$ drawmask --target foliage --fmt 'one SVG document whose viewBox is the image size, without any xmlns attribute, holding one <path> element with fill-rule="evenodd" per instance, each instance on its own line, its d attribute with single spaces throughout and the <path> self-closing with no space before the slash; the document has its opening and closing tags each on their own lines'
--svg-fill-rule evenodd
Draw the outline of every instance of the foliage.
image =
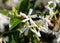
<svg viewBox="0 0 60 43">
<path fill-rule="evenodd" d="M 35 10 L 33 6 L 34 6 L 34 3 L 31 2 L 29 2 L 29 0 L 23 0 L 18 4 L 18 7 L 16 8 L 15 7 L 12 7 L 12 11 L 10 12 L 6 10 L 4 12 L 3 10 L 0 10 L 1 13 L 5 14 L 7 16 L 10 18 L 9 30 L 8 31 L 6 31 L 4 33 L 1 33 L 2 37 L 8 36 L 9 37 L 9 41 L 8 42 L 6 41 L 6 43 L 38 43 L 40 41 L 40 37 L 41 37 L 40 31 L 46 32 L 49 33 L 49 32 L 47 32 L 46 26 L 48 27 L 47 25 L 44 24 L 48 22 L 45 19 L 48 15 L 50 18 L 49 19 L 52 19 L 54 15 L 54 19 L 53 20 L 56 19 L 56 15 L 57 15 L 57 13 L 59 13 L 60 12 L 59 8 L 60 9 L 60 6 L 59 6 L 60 3 L 57 3 L 56 6 L 53 5 L 52 7 L 50 7 L 51 4 L 49 5 L 49 2 L 48 5 L 46 6 L 47 8 L 45 8 L 45 10 L 42 11 L 42 12 L 38 10 Z M 40 19 L 42 22 L 38 23 Z M 54 4 L 54 1 L 53 1 L 53 4 Z M 34 0 L 33 2 L 35 2 Z M 35 16 L 37 16 L 35 17 Z M 35 19 L 33 20 L 33 19 Z M 44 22 L 42 23 L 42 22 Z M 47 6 L 48 6 L 48 7 Z M 58 7 L 57 6 L 58 6 Z M 51 15 L 52 14 L 52 15 Z M 33 16 L 33 17 L 32 16 Z M 36 20 L 37 19 L 37 20 Z M 45 26 L 44 26 L 45 25 Z M 5 40 L 4 41 L 5 41 Z"/>
</svg>

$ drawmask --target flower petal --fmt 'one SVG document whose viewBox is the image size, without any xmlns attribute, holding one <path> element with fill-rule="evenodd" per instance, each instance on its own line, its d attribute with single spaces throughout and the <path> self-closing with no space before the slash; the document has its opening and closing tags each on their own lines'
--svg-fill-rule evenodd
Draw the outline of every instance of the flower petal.
<svg viewBox="0 0 60 43">
<path fill-rule="evenodd" d="M 30 9 L 28 15 L 30 16 L 32 13 L 33 9 Z"/>
<path fill-rule="evenodd" d="M 27 29 L 24 34 L 26 37 L 28 34 L 29 29 Z"/>
<path fill-rule="evenodd" d="M 37 33 L 37 31 L 32 29 L 32 28 L 29 29 L 39 37 L 41 37 L 41 35 L 39 31 Z"/>
<path fill-rule="evenodd" d="M 30 21 L 31 25 L 37 26 L 33 21 L 30 17 Z"/>
<path fill-rule="evenodd" d="M 20 33 L 23 33 L 26 29 L 27 28 L 22 28 L 20 31 Z"/>
<path fill-rule="evenodd" d="M 20 11 L 20 15 L 27 18 L 29 17 L 25 14 L 21 12 Z"/>
<path fill-rule="evenodd" d="M 25 22 L 29 20 L 30 19 L 26 19 L 22 20 L 22 22 Z"/>
<path fill-rule="evenodd" d="M 46 33 L 48 33 L 48 29 L 44 28 L 46 27 L 42 27 L 41 26 L 40 31 L 42 31 Z"/>
</svg>

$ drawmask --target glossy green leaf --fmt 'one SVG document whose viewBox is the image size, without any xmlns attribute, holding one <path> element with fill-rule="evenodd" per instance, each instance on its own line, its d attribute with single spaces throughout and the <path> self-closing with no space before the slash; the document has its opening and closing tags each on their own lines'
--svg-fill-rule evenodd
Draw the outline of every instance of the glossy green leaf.
<svg viewBox="0 0 60 43">
<path fill-rule="evenodd" d="M 13 17 L 10 21 L 11 28 L 10 26 L 9 30 L 11 30 L 21 22 L 20 19 L 14 18 Z"/>
<path fill-rule="evenodd" d="M 18 13 L 21 12 L 25 13 L 26 12 L 28 8 L 29 0 L 22 0 L 21 4 L 20 2 L 19 4 L 17 10 L 18 8 Z"/>
</svg>

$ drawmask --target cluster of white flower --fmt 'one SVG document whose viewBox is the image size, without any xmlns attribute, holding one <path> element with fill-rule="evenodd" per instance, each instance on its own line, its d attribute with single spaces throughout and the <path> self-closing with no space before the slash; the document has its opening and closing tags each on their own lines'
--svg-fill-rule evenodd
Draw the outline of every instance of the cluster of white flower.
<svg viewBox="0 0 60 43">
<path fill-rule="evenodd" d="M 38 36 L 41 37 L 40 31 L 43 31 L 43 32 L 48 32 L 48 29 L 46 29 L 44 26 L 41 26 L 44 25 L 45 23 L 42 23 L 42 22 L 44 22 L 44 21 L 40 22 L 40 20 L 37 23 L 39 23 L 41 25 L 39 28 L 38 25 L 31 19 L 37 17 L 37 15 L 31 15 L 32 14 L 33 9 L 30 9 L 29 13 L 28 13 L 28 15 L 25 14 L 21 12 L 20 13 L 21 16 L 24 16 L 26 19 L 22 20 L 22 22 L 26 22 L 26 28 L 25 27 L 21 29 L 20 31 L 22 33 L 25 31 L 25 35 L 27 35 L 28 34 L 28 31 L 29 29 Z M 37 27 L 38 28 L 38 31 L 36 29 L 33 29 L 32 27 Z M 41 25 L 41 23 L 43 24 Z M 44 18 L 41 18 L 44 19 Z M 28 20 L 30 20 L 28 21 Z M 29 22 L 29 21 L 31 21 Z"/>
<path fill-rule="evenodd" d="M 49 16 L 46 16 L 46 18 L 38 16 L 43 19 L 42 20 L 41 19 L 36 21 L 38 23 L 38 25 L 35 23 L 35 21 L 32 20 L 32 18 L 34 18 L 37 17 L 37 15 L 31 15 L 32 14 L 33 9 L 30 9 L 29 13 L 28 13 L 28 15 L 24 14 L 24 13 L 20 12 L 20 15 L 21 15 L 27 19 L 22 20 L 22 22 L 26 22 L 26 27 L 22 28 L 20 31 L 22 33 L 24 32 L 26 36 L 28 34 L 28 30 L 31 30 L 32 32 L 35 33 L 37 36 L 41 37 L 40 31 L 44 32 L 44 33 L 48 33 L 49 35 L 51 32 L 53 35 L 56 35 L 56 39 L 53 40 L 57 40 L 52 42 L 60 43 L 60 35 L 59 35 L 60 33 L 59 32 L 57 33 L 57 32 L 53 31 L 48 28 L 48 24 L 51 24 L 50 20 L 48 19 L 49 18 Z M 49 1 L 47 6 L 45 6 L 47 10 L 48 8 L 50 15 L 52 14 L 52 17 L 56 13 L 54 12 L 54 8 L 58 5 L 55 4 L 60 3 L 60 1 L 59 0 Z M 37 27 L 38 28 L 38 31 L 37 30 L 30 27 Z M 51 4 L 53 4 L 53 6 L 52 7 L 50 7 Z M 40 25 L 40 27 L 37 26 Z M 31 17 L 33 17 L 31 18 Z M 55 26 L 56 27 L 56 26 Z M 57 28 L 56 28 L 57 29 Z M 57 33 L 57 34 L 56 33 Z M 58 34 L 59 33 L 59 34 Z M 57 35 L 58 34 L 58 35 Z"/>
<path fill-rule="evenodd" d="M 28 33 L 29 28 L 32 32 L 33 32 L 38 36 L 40 37 L 41 36 L 39 31 L 34 30 L 30 27 L 37 27 L 37 26 L 32 19 L 31 16 L 33 9 L 30 9 L 30 10 L 27 16 L 26 14 L 20 12 L 20 15 L 24 16 L 26 19 L 22 20 L 22 22 L 26 22 L 27 20 L 26 26 L 27 24 L 26 29 L 24 28 L 21 30 L 19 31 L 22 32 L 24 30 L 26 30 L 25 33 L 26 36 Z M 28 21 L 29 19 L 30 23 Z M 34 17 L 34 16 L 33 15 L 33 17 Z M 31 25 L 30 26 L 30 24 L 31 24 Z"/>
</svg>

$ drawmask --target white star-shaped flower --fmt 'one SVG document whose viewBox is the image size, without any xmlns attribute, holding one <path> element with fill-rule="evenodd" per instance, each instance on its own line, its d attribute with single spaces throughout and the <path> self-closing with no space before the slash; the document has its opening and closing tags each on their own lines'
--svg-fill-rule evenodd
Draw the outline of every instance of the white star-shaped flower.
<svg viewBox="0 0 60 43">
<path fill-rule="evenodd" d="M 26 22 L 26 28 L 24 28 L 19 31 L 22 33 L 25 31 L 25 33 L 23 34 L 28 35 L 28 31 L 31 30 L 32 32 L 35 33 L 36 35 L 41 37 L 40 32 L 31 28 L 31 27 L 35 27 L 36 26 L 37 27 L 37 25 L 34 23 L 34 21 L 32 20 L 31 15 L 33 10 L 31 8 L 27 16 L 26 14 L 20 12 L 20 13 L 23 17 L 27 18 L 23 20 L 22 22 Z M 29 24 L 28 20 L 30 21 L 30 24 Z M 35 17 L 33 16 L 33 17 Z M 27 22 L 26 21 L 27 21 Z M 31 25 L 30 25 L 31 24 Z M 26 30 L 26 31 L 25 30 Z"/>
<path fill-rule="evenodd" d="M 25 13 L 20 12 L 20 15 L 26 18 L 27 19 L 22 20 L 22 22 L 26 22 L 26 21 L 30 20 L 30 23 L 35 26 L 37 26 L 32 19 L 31 16 L 33 9 L 30 9 L 28 15 L 24 14 Z"/>
<path fill-rule="evenodd" d="M 20 13 L 22 16 L 25 17 L 26 19 L 22 20 L 22 22 L 26 22 L 26 27 L 22 28 L 20 31 L 22 33 L 24 32 L 25 35 L 28 35 L 28 31 L 30 30 L 38 36 L 41 37 L 40 31 L 43 31 L 43 32 L 48 33 L 48 29 L 46 29 L 44 26 L 40 26 L 39 28 L 38 25 L 33 21 L 31 17 L 32 9 L 31 8 L 29 12 L 28 15 L 25 14 L 20 12 Z M 38 31 L 33 29 L 32 27 L 37 27 L 38 28 Z M 43 20 L 42 22 L 44 22 Z M 28 20 L 30 20 L 28 21 Z M 31 21 L 29 22 L 29 21 Z M 26 21 L 27 21 L 27 22 Z"/>
</svg>

